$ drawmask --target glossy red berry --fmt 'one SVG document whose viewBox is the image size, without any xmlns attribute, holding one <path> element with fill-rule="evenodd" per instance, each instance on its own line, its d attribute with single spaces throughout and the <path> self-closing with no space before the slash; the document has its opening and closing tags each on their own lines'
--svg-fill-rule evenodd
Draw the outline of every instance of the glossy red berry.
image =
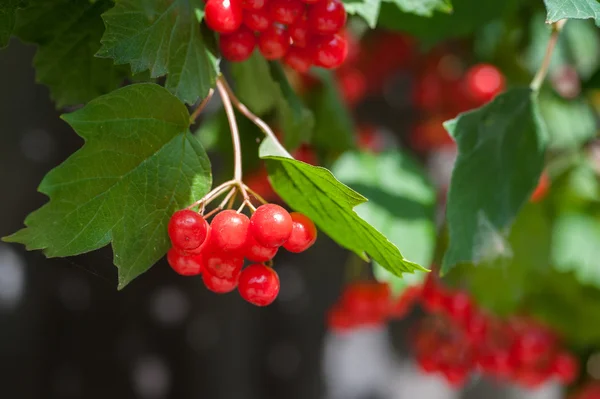
<svg viewBox="0 0 600 399">
<path fill-rule="evenodd" d="M 241 296 L 247 301 L 257 306 L 266 306 L 272 303 L 278 295 L 280 287 L 279 277 L 275 271 L 271 268 L 261 264 L 254 264 L 247 267 L 241 272 L 238 288 Z"/>
<path fill-rule="evenodd" d="M 188 276 L 197 275 L 202 272 L 202 255 L 195 254 L 195 255 L 185 253 L 180 251 L 175 248 L 171 248 L 167 254 L 167 259 L 169 264 L 175 272 L 181 275 Z"/>
<path fill-rule="evenodd" d="M 243 26 L 236 31 L 230 34 L 225 34 L 221 35 L 219 45 L 222 56 L 229 61 L 240 62 L 249 58 L 253 51 L 256 44 L 256 39 L 254 33 L 249 29 Z"/>
<path fill-rule="evenodd" d="M 284 57 L 283 61 L 287 65 L 293 69 L 300 73 L 306 73 L 311 67 L 313 58 L 312 53 L 309 49 L 291 46 Z"/>
<path fill-rule="evenodd" d="M 238 251 L 242 249 L 245 243 L 249 225 L 249 220 L 247 216 L 232 210 L 225 210 L 216 215 L 211 222 L 211 243 L 216 250 L 225 252 Z"/>
<path fill-rule="evenodd" d="M 271 21 L 268 12 L 264 9 L 259 10 L 248 10 L 244 12 L 243 21 L 244 25 L 253 31 L 260 32 L 264 31 L 268 29 L 271 23 Z"/>
<path fill-rule="evenodd" d="M 252 262 L 265 262 L 272 259 L 276 254 L 279 248 L 275 247 L 270 248 L 260 245 L 262 244 L 258 243 L 252 234 L 248 234 L 246 239 L 246 243 L 244 249 L 244 257 Z"/>
<path fill-rule="evenodd" d="M 243 257 L 235 254 L 223 252 L 210 252 L 202 254 L 202 263 L 203 269 L 217 278 L 232 279 L 239 274 L 243 266 Z"/>
<path fill-rule="evenodd" d="M 284 56 L 290 46 L 290 39 L 289 34 L 284 27 L 276 25 L 271 25 L 268 29 L 261 33 L 258 39 L 258 46 L 261 53 L 266 60 L 273 60 L 278 59 Z"/>
<path fill-rule="evenodd" d="M 231 279 L 226 279 L 217 277 L 205 271 L 202 275 L 202 278 L 205 285 L 210 291 L 217 293 L 227 293 L 233 291 L 237 286 L 240 275 L 239 273 Z"/>
<path fill-rule="evenodd" d="M 204 19 L 209 27 L 213 30 L 220 33 L 232 33 L 238 29 L 242 23 L 243 14 L 241 5 L 238 0 L 207 0 L 205 7 L 205 14 Z"/>
<path fill-rule="evenodd" d="M 274 204 L 266 204 L 258 207 L 250 219 L 249 231 L 253 236 L 257 242 L 266 247 L 279 247 L 289 239 L 293 229 L 293 220 L 289 213 L 281 206 Z"/>
<path fill-rule="evenodd" d="M 339 0 L 323 0 L 309 6 L 307 17 L 308 21 L 308 25 L 311 31 L 318 34 L 334 34 L 340 31 L 345 26 L 347 15 L 343 3 Z"/>
<path fill-rule="evenodd" d="M 314 4 L 320 1 L 323 1 L 321 0 L 302 0 L 304 3 L 309 4 Z"/>
<path fill-rule="evenodd" d="M 573 382 L 578 375 L 579 371 L 579 365 L 576 357 L 571 354 L 567 352 L 562 352 L 557 354 L 553 362 L 552 366 L 552 370 L 562 384 L 569 384 Z"/>
<path fill-rule="evenodd" d="M 299 0 L 271 0 L 268 7 L 270 16 L 273 21 L 288 25 L 293 24 L 296 20 L 302 16 L 305 10 L 305 5 Z"/>
<path fill-rule="evenodd" d="M 317 237 L 317 229 L 313 222 L 306 216 L 297 212 L 290 213 L 293 223 L 292 232 L 287 241 L 283 245 L 284 248 L 289 251 L 295 253 L 299 253 L 304 251 L 313 245 Z"/>
<path fill-rule="evenodd" d="M 306 17 L 302 16 L 303 17 L 298 18 L 294 24 L 288 26 L 288 31 L 292 40 L 294 47 L 307 47 L 309 40 L 309 32 L 308 23 Z"/>
<path fill-rule="evenodd" d="M 347 42 L 341 35 L 328 35 L 322 37 L 316 38 L 311 44 L 314 50 L 314 61 L 315 65 L 330 69 L 339 67 L 343 63 L 347 56 Z"/>
<path fill-rule="evenodd" d="M 191 210 L 184 209 L 174 213 L 171 218 L 168 225 L 168 233 L 174 247 L 184 250 L 192 250 L 198 248 L 205 240 L 209 229 L 208 224 L 200 214 Z"/>
<path fill-rule="evenodd" d="M 450 318 L 459 323 L 464 325 L 469 318 L 473 308 L 473 305 L 470 296 L 465 292 L 460 291 L 460 292 L 451 293 L 446 296 L 444 300 L 444 309 L 446 313 Z"/>
<path fill-rule="evenodd" d="M 244 10 L 258 10 L 264 8 L 264 7 L 267 2 L 267 0 L 241 0 L 241 5 Z"/>
<path fill-rule="evenodd" d="M 504 89 L 505 84 L 503 75 L 495 66 L 487 64 L 479 64 L 470 68 L 467 72 L 465 77 L 467 88 L 467 94 L 474 100 L 479 103 L 484 103 L 492 99 Z"/>
</svg>

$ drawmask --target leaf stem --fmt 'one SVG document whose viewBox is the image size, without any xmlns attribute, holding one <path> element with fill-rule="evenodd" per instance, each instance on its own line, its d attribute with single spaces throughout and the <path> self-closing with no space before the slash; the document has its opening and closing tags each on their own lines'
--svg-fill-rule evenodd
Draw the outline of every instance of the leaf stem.
<svg viewBox="0 0 600 399">
<path fill-rule="evenodd" d="M 194 123 L 199 115 L 205 107 L 208 104 L 214 93 L 214 91 L 211 87 L 207 95 L 200 103 L 190 116 L 190 125 Z"/>
<path fill-rule="evenodd" d="M 544 57 L 541 65 L 533 79 L 530 85 L 531 89 L 536 92 L 540 90 L 541 86 L 545 79 L 549 69 L 553 52 L 559 37 L 561 31 L 568 19 L 562 19 L 552 24 L 552 30 L 551 35 L 549 39 Z"/>
</svg>

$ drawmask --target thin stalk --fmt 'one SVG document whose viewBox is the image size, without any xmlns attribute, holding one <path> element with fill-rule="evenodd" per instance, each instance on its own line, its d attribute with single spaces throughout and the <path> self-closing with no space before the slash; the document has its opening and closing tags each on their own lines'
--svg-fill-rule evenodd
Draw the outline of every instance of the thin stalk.
<svg viewBox="0 0 600 399">
<path fill-rule="evenodd" d="M 216 84 L 222 100 L 229 124 L 232 138 L 234 155 L 234 180 L 237 182 L 241 182 L 242 177 L 241 152 L 241 146 L 239 136 L 239 130 L 238 128 L 234 110 L 230 98 L 230 96 L 227 90 L 224 86 L 224 81 L 223 77 L 219 77 Z"/>
<path fill-rule="evenodd" d="M 202 100 L 198 106 L 193 112 L 190 116 L 190 124 L 193 124 L 196 120 L 199 115 L 208 103 L 212 97 L 215 91 L 211 88 L 208 93 L 206 97 Z"/>
<path fill-rule="evenodd" d="M 552 24 L 552 32 L 549 40 L 547 46 L 545 54 L 541 65 L 533 79 L 530 85 L 531 89 L 536 92 L 539 91 L 545 79 L 549 69 L 553 52 L 559 37 L 559 35 L 567 20 L 563 19 L 556 22 Z"/>
<path fill-rule="evenodd" d="M 202 198 L 189 206 L 185 209 L 191 209 L 201 204 L 203 208 L 213 200 L 222 194 L 230 187 L 237 184 L 235 180 L 230 180 L 223 183 L 212 190 Z"/>
</svg>

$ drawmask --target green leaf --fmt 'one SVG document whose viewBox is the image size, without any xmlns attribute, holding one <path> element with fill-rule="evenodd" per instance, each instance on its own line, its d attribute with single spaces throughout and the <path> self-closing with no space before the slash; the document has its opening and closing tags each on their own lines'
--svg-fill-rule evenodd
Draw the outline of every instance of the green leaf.
<svg viewBox="0 0 600 399">
<path fill-rule="evenodd" d="M 12 34 L 15 24 L 16 18 L 15 14 L 20 5 L 21 0 L 4 0 L 3 4 L 0 4 L 0 49 L 6 46 Z"/>
<path fill-rule="evenodd" d="M 4 241 L 23 243 L 29 250 L 40 249 L 49 257 L 61 257 L 74 255 L 98 249 L 112 242 L 115 264 L 119 270 L 119 288 L 123 288 L 136 277 L 147 270 L 164 255 L 170 245 L 167 233 L 167 224 L 172 213 L 204 195 L 210 189 L 211 179 L 210 164 L 202 147 L 188 131 L 189 114 L 184 104 L 162 87 L 154 84 L 138 84 L 123 88 L 93 100 L 84 109 L 62 116 L 85 141 L 85 145 L 45 177 L 38 190 L 49 196 L 50 201 L 25 219 L 27 227 L 8 237 Z"/>
<path fill-rule="evenodd" d="M 431 17 L 436 10 L 444 13 L 452 13 L 452 3 L 448 0 L 387 0 L 397 5 L 403 12 L 410 13 L 425 17 Z"/>
<path fill-rule="evenodd" d="M 238 97 L 250 110 L 259 115 L 263 115 L 275 109 L 280 92 L 276 82 L 273 80 L 268 62 L 262 56 L 259 51 L 255 51 L 247 61 L 231 63 L 230 66 L 232 76 L 235 83 L 235 92 Z"/>
<path fill-rule="evenodd" d="M 58 107 L 84 103 L 98 96 L 109 92 L 117 88 L 128 74 L 128 68 L 114 66 L 111 60 L 94 58 L 94 54 L 100 47 L 99 41 L 104 31 L 104 25 L 100 15 L 111 5 L 110 1 L 98 1 L 92 4 L 87 0 L 36 0 L 30 2 L 30 6 L 19 11 L 15 31 L 22 40 L 38 44 L 38 50 L 34 59 L 37 81 L 48 86 L 52 97 Z"/>
<path fill-rule="evenodd" d="M 342 152 L 354 148 L 354 124 L 347 108 L 342 101 L 337 84 L 331 72 L 323 70 L 318 70 L 318 75 L 322 82 L 322 86 L 314 91 L 312 100 L 311 101 L 315 116 L 315 127 L 313 135 L 312 142 L 318 149 L 327 151 Z"/>
<path fill-rule="evenodd" d="M 507 255 L 505 239 L 512 223 L 520 209 L 528 200 L 536 186 L 543 167 L 547 133 L 538 112 L 535 94 L 528 88 L 512 89 L 500 95 L 492 102 L 476 110 L 459 115 L 456 119 L 446 122 L 445 127 L 458 144 L 458 155 L 452 175 L 448 196 L 447 215 L 449 234 L 449 246 L 443 260 L 442 273 L 448 272 L 454 265 L 463 262 L 476 264 L 485 260 Z"/>
<path fill-rule="evenodd" d="M 345 153 L 332 165 L 332 172 L 340 181 L 367 197 L 369 201 L 354 207 L 358 215 L 385 235 L 392 243 L 398 247 L 406 258 L 420 265 L 430 265 L 433 258 L 436 239 L 435 212 L 436 192 L 422 167 L 406 153 L 396 150 L 392 150 L 379 154 L 352 152 Z M 386 281 L 398 292 L 408 284 L 413 285 L 419 281 L 406 281 L 406 278 L 400 279 L 381 267 L 376 261 L 373 268 L 377 278 L 381 281 Z M 423 279 L 425 274 L 420 272 L 417 280 Z"/>
<path fill-rule="evenodd" d="M 449 38 L 467 35 L 494 19 L 500 18 L 515 7 L 515 0 L 487 0 L 483 7 L 480 0 L 452 0 L 452 13 L 435 12 L 429 17 L 422 16 L 402 11 L 395 2 L 386 2 L 382 3 L 378 26 L 394 30 L 406 32 L 427 42 L 432 43 Z"/>
<path fill-rule="evenodd" d="M 134 74 L 148 70 L 153 78 L 167 75 L 165 87 L 186 103 L 191 104 L 206 96 L 210 88 L 214 86 L 219 71 L 217 58 L 207 45 L 214 40 L 212 33 L 203 32 L 195 11 L 202 9 L 202 0 L 179 0 L 167 1 L 145 0 L 118 0 L 116 6 L 103 15 L 107 30 L 101 40 L 102 46 L 98 52 L 97 56 L 113 58 L 116 64 L 130 64 Z"/>
<path fill-rule="evenodd" d="M 556 221 L 553 228 L 552 255 L 552 260 L 556 269 L 562 272 L 573 272 L 580 283 L 584 284 L 593 285 L 600 289 L 600 269 L 597 264 L 600 257 L 600 221 L 592 216 L 581 213 L 569 212 L 560 215 Z"/>
<path fill-rule="evenodd" d="M 364 19 L 367 23 L 370 28 L 373 29 L 375 28 L 379 16 L 381 4 L 381 0 L 343 0 L 345 8 L 348 14 L 353 15 L 357 15 Z"/>
<path fill-rule="evenodd" d="M 596 123 L 594 111 L 585 100 L 581 98 L 570 100 L 565 99 L 549 91 L 545 91 L 540 94 L 539 101 L 539 107 L 542 116 L 548 129 L 549 137 L 549 148 L 556 149 L 577 149 L 583 144 L 596 136 Z"/>
<path fill-rule="evenodd" d="M 547 22 L 550 23 L 556 22 L 562 19 L 587 19 L 592 18 L 596 20 L 596 24 L 599 24 L 600 20 L 600 3 L 596 0 L 544 0 L 547 11 Z"/>
<path fill-rule="evenodd" d="M 265 139 L 261 145 L 260 156 L 265 162 L 273 188 L 292 209 L 303 213 L 312 219 L 319 228 L 339 244 L 367 260 L 367 255 L 397 276 L 425 268 L 404 258 L 396 246 L 371 225 L 357 215 L 353 208 L 366 201 L 364 197 L 338 181 L 328 169 L 310 165 L 290 158 L 286 151 L 269 139 Z"/>
</svg>

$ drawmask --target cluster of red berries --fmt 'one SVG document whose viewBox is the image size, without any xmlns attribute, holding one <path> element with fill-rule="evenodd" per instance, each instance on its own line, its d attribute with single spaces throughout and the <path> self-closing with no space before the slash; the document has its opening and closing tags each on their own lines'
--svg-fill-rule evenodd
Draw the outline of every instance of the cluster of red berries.
<svg viewBox="0 0 600 399">
<path fill-rule="evenodd" d="M 600 399 L 600 382 L 596 381 L 591 381 L 586 383 L 573 394 L 568 397 L 571 399 Z"/>
<path fill-rule="evenodd" d="M 305 251 L 316 241 L 317 231 L 314 223 L 305 215 L 295 212 L 289 213 L 277 204 L 266 204 L 257 208 L 250 218 L 243 214 L 232 210 L 225 210 L 216 214 L 209 225 L 202 215 L 191 210 L 181 210 L 173 213 L 168 226 L 168 233 L 173 246 L 167 254 L 168 262 L 177 273 L 188 276 L 201 274 L 205 285 L 210 290 L 217 293 L 229 293 L 237 287 L 240 294 L 246 301 L 258 306 L 265 306 L 271 304 L 279 293 L 279 280 L 277 272 L 263 262 L 270 262 L 281 246 L 291 252 L 297 253 Z M 244 258 L 253 263 L 244 268 Z"/>
<path fill-rule="evenodd" d="M 403 317 L 407 314 L 415 300 L 419 297 L 421 288 L 417 286 L 408 287 L 399 298 L 393 298 L 388 284 L 371 281 L 358 281 L 347 285 L 342 294 L 340 299 L 328 313 L 327 324 L 330 329 L 339 332 L 343 332 L 367 326 L 379 326 L 392 319 L 398 319 Z"/>
<path fill-rule="evenodd" d="M 561 346 L 557 335 L 545 326 L 525 317 L 516 317 L 506 320 L 495 318 L 476 306 L 466 292 L 449 290 L 433 278 L 429 278 L 423 287 L 421 301 L 423 308 L 432 314 L 422 321 L 414 335 L 414 346 L 418 363 L 425 372 L 442 374 L 451 385 L 462 386 L 472 372 L 478 372 L 501 380 L 514 382 L 528 388 L 534 388 L 554 377 L 564 384 L 572 383 L 578 375 L 579 369 L 577 358 L 567 350 Z"/>
<path fill-rule="evenodd" d="M 335 68 L 341 65 L 345 59 L 348 51 L 346 38 L 339 33 L 345 25 L 347 16 L 343 3 L 339 0 L 207 0 L 205 8 L 205 21 L 210 28 L 220 34 L 220 48 L 222 56 L 229 61 L 239 62 L 248 58 L 257 46 L 262 55 L 269 60 L 283 59 L 286 64 L 300 72 L 305 72 L 313 65 L 328 68 Z"/>
</svg>

